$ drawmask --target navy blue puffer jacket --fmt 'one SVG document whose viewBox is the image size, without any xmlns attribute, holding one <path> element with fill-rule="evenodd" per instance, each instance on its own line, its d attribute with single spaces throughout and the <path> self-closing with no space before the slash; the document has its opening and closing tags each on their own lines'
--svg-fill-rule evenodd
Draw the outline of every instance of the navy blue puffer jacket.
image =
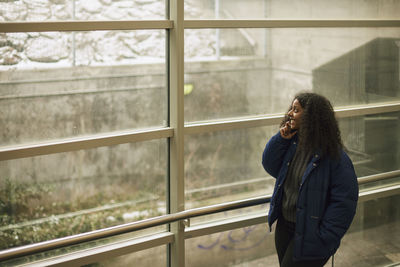
<svg viewBox="0 0 400 267">
<path fill-rule="evenodd" d="M 297 203 L 294 249 L 294 260 L 306 260 L 326 258 L 334 254 L 340 245 L 340 241 L 349 227 L 355 215 L 358 197 L 358 184 L 353 165 L 346 153 L 342 150 L 340 160 L 333 160 L 315 153 L 307 166 L 301 181 Z M 263 153 L 262 162 L 264 169 L 272 176 L 276 178 L 275 186 L 270 206 L 268 221 L 270 227 L 280 215 L 283 195 L 283 184 L 285 180 L 289 165 L 295 153 L 297 144 L 297 134 L 291 139 L 283 139 L 279 132 L 269 140 Z"/>
</svg>

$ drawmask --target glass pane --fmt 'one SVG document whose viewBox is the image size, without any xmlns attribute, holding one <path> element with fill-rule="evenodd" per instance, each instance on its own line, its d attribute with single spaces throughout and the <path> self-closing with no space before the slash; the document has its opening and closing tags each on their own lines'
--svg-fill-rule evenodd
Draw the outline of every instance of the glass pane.
<svg viewBox="0 0 400 267">
<path fill-rule="evenodd" d="M 343 140 L 349 155 L 352 160 L 358 177 L 360 177 L 392 171 L 399 170 L 400 162 L 400 111 L 393 113 L 388 113 L 349 118 L 344 118 L 339 120 L 340 127 Z"/>
<path fill-rule="evenodd" d="M 278 125 L 268 127 L 231 131 L 213 132 L 195 135 L 189 135 L 185 137 L 185 182 L 186 208 L 196 207 L 236 200 L 257 196 L 271 194 L 275 180 L 266 173 L 261 164 L 261 156 L 264 148 L 271 136 L 278 132 Z M 358 177 L 398 170 L 400 165 L 400 112 L 338 119 L 344 144 L 353 163 Z"/>
<path fill-rule="evenodd" d="M 386 101 L 398 101 L 400 97 L 399 66 L 400 58 L 400 51 L 399 47 L 400 35 L 399 29 L 377 29 L 373 28 L 367 29 L 333 29 L 277 29 L 271 30 L 271 60 L 274 67 L 271 76 L 272 90 L 277 91 L 279 87 L 281 92 L 291 95 L 300 90 L 309 89 L 324 94 L 330 99 L 334 106 L 339 106 L 370 103 Z"/>
<path fill-rule="evenodd" d="M 108 246 L 108 248 L 122 247 L 128 243 L 131 244 L 131 241 L 138 242 L 143 239 L 147 240 L 149 235 L 153 234 L 165 232 L 165 226 L 163 225 L 133 232 L 107 238 L 100 239 L 79 244 L 60 248 L 48 251 L 30 255 L 4 261 L 0 262 L 2 267 L 20 266 L 21 265 L 48 266 L 50 261 L 54 266 L 54 261 L 62 260 L 66 261 L 65 255 L 70 260 L 73 254 L 74 253 L 82 253 L 83 251 L 88 254 L 92 252 L 92 249 L 102 250 Z M 113 263 L 117 266 L 129 266 L 127 265 L 117 265 L 118 262 L 123 263 L 128 259 L 132 259 L 145 261 L 145 260 L 157 262 L 161 262 L 161 259 L 165 258 L 165 249 L 157 248 L 153 248 L 148 250 L 120 256 L 113 258 L 109 258 L 99 263 L 93 263 L 84 266 L 104 266 L 103 265 L 108 266 Z M 143 256 L 147 255 L 146 251 L 157 251 L 161 254 L 151 259 L 143 259 Z M 164 250 L 164 254 L 160 253 Z M 63 265 L 71 265 L 71 263 L 67 264 Z M 98 255 L 96 260 L 99 260 Z"/>
<path fill-rule="evenodd" d="M 268 4 L 269 0 L 200 0 L 185 0 L 185 19 L 260 19 L 268 17 Z"/>
<path fill-rule="evenodd" d="M 238 116 L 259 114 L 265 112 L 267 107 L 276 105 L 271 98 L 271 94 L 267 87 L 269 83 L 268 70 L 268 62 L 265 56 L 265 47 L 266 29 L 235 29 L 223 30 L 208 29 L 204 30 L 185 30 L 185 122 L 195 121 Z"/>
<path fill-rule="evenodd" d="M 336 107 L 340 106 L 400 100 L 400 81 L 399 77 L 400 55 L 400 32 L 398 28 L 370 29 L 358 28 L 346 29 L 330 28 L 314 29 L 227 29 L 185 30 L 185 121 L 190 122 L 244 116 L 286 112 L 289 100 L 299 91 L 310 90 L 326 95 Z"/>
<path fill-rule="evenodd" d="M 400 215 L 399 217 L 400 198 L 398 194 L 393 196 L 381 198 L 376 195 L 376 199 L 363 202 L 359 202 L 356 215 L 350 228 L 342 240 L 341 245 L 336 253 L 334 258 L 335 266 L 367 266 L 392 266 L 392 264 L 400 262 L 399 254 L 400 232 L 399 223 Z M 233 266 L 237 267 L 254 266 L 279 266 L 275 248 L 273 232 L 269 233 L 266 225 L 257 225 L 231 231 L 218 233 L 201 237 L 186 240 L 186 266 Z M 324 266 L 331 266 L 332 260 L 331 258 Z"/>
<path fill-rule="evenodd" d="M 185 0 L 185 19 L 263 19 L 267 18 L 282 19 L 352 19 L 356 18 L 379 19 L 397 18 L 400 11 L 400 3 L 397 1 L 345 0 L 341 2 L 325 0 L 300 1 L 282 0 L 189 0 Z"/>
<path fill-rule="evenodd" d="M 166 214 L 166 196 L 167 144 L 166 140 L 155 140 L 141 143 L 136 143 L 86 150 L 0 162 L 0 205 L 1 210 L 0 221 L 0 249 L 4 249 L 43 241 L 90 231 L 156 216 Z"/>
<path fill-rule="evenodd" d="M 232 221 L 241 220 L 245 217 L 253 217 L 267 216 L 270 205 L 270 203 L 268 202 L 263 204 L 252 206 L 245 208 L 236 209 L 228 211 L 221 212 L 197 217 L 190 218 L 190 226 L 200 226 L 206 224 L 215 223 L 219 224 L 224 221 Z M 225 199 L 221 199 L 221 203 L 223 203 Z M 242 198 L 244 199 L 247 197 L 245 196 Z"/>
<path fill-rule="evenodd" d="M 43 0 L 26 1 L 22 0 L 13 0 L 9 1 L 0 1 L 0 9 L 4 11 L 0 13 L 0 21 L 53 21 L 76 20 L 116 20 L 165 19 L 165 0 L 146 0 L 122 1 L 100 0 L 59 0 L 55 1 Z"/>
<path fill-rule="evenodd" d="M 165 31 L 153 30 L 147 31 L 130 31 L 62 33 L 37 33 L 9 34 L 5 36 L 9 51 L 3 59 L 0 75 L 0 125 L 3 133 L 0 144 L 7 145 L 115 131 L 119 130 L 143 128 L 166 125 L 167 111 L 167 100 L 165 58 Z"/>
<path fill-rule="evenodd" d="M 89 265 L 99 267 L 130 266 L 167 266 L 167 246 L 161 246 L 137 252 L 130 254 L 117 257 L 106 260 L 100 262 L 95 265 Z"/>
<path fill-rule="evenodd" d="M 237 267 L 252 266 L 278 266 L 278 261 L 275 254 L 274 237 L 269 231 L 266 224 L 261 224 L 223 232 L 186 240 L 186 266 L 191 267 L 210 266 L 233 266 Z"/>
<path fill-rule="evenodd" d="M 348 232 L 344 237 L 334 259 L 336 266 L 372 267 L 379 266 L 397 266 L 400 261 L 400 250 L 399 246 L 400 242 L 400 195 L 387 197 L 374 199 L 363 203 L 359 203 L 356 216 L 351 227 Z"/>
<path fill-rule="evenodd" d="M 210 63 L 224 59 L 234 59 L 252 57 L 263 58 L 266 54 L 266 47 L 267 29 L 254 29 L 248 28 L 244 29 L 238 28 L 240 29 L 195 29 L 185 30 L 185 60 L 192 64 L 192 61 L 197 62 L 210 61 Z M 236 66 L 228 62 L 226 67 L 230 67 L 231 70 Z M 226 70 L 220 67 L 221 71 Z"/>
<path fill-rule="evenodd" d="M 266 173 L 261 164 L 261 158 L 264 147 L 269 138 L 276 133 L 278 127 L 267 127 L 225 132 L 215 132 L 197 135 L 191 135 L 185 136 L 185 181 L 186 209 L 248 198 L 265 195 L 272 193 L 275 180 Z"/>
</svg>

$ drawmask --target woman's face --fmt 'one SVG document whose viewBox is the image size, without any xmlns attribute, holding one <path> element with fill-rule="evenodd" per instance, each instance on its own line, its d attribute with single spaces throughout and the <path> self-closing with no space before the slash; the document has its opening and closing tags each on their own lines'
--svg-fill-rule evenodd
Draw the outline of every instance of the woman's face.
<svg viewBox="0 0 400 267">
<path fill-rule="evenodd" d="M 288 113 L 290 126 L 292 130 L 296 130 L 300 129 L 301 125 L 301 119 L 303 111 L 303 109 L 297 99 L 295 99 L 292 104 L 292 108 L 291 109 Z"/>
</svg>

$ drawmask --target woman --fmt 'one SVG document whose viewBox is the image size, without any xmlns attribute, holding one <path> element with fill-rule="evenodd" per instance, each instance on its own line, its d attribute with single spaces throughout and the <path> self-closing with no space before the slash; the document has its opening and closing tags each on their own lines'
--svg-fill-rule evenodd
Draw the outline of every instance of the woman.
<svg viewBox="0 0 400 267">
<path fill-rule="evenodd" d="M 273 195 L 271 200 L 268 221 L 270 227 L 277 219 L 277 224 L 275 232 L 275 243 L 280 265 L 285 267 L 292 266 L 323 266 L 339 247 L 340 241 L 352 222 L 356 209 L 358 197 L 358 186 L 357 179 L 352 162 L 344 151 L 338 126 L 331 103 L 324 97 L 314 93 L 302 93 L 295 96 L 290 108 L 280 126 L 279 132 L 269 140 L 263 153 L 262 163 L 266 171 L 276 179 Z"/>
</svg>

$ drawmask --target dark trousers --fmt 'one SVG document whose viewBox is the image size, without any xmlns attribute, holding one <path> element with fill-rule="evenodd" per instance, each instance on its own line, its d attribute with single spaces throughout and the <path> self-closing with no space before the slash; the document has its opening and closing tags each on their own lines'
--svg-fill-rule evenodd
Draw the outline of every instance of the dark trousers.
<svg viewBox="0 0 400 267">
<path fill-rule="evenodd" d="M 279 260 L 280 266 L 283 267 L 321 267 L 325 265 L 329 258 L 325 259 L 315 260 L 293 261 L 294 242 L 295 224 L 291 222 L 287 221 L 281 216 L 278 220 L 275 232 L 275 244 Z"/>
</svg>

